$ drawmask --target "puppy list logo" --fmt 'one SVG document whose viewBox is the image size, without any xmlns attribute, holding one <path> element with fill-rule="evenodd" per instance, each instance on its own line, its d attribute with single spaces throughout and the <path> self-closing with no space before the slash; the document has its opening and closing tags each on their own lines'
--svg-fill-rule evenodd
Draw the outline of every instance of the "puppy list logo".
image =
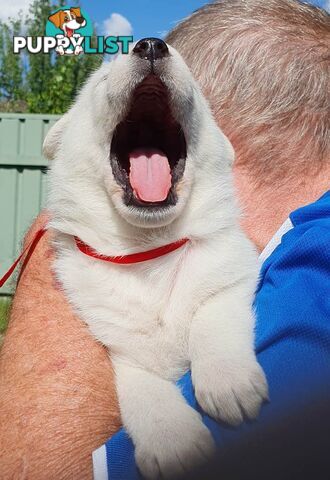
<svg viewBox="0 0 330 480">
<path fill-rule="evenodd" d="M 57 10 L 50 15 L 46 24 L 45 36 L 30 37 L 18 36 L 13 37 L 13 51 L 17 54 L 26 48 L 31 54 L 42 53 L 49 53 L 54 50 L 60 55 L 78 55 L 82 53 L 89 54 L 116 54 L 120 51 L 124 54 L 129 53 L 129 44 L 133 42 L 133 36 L 101 36 L 93 37 L 93 25 L 88 15 L 79 7 L 72 7 L 66 6 Z"/>
</svg>

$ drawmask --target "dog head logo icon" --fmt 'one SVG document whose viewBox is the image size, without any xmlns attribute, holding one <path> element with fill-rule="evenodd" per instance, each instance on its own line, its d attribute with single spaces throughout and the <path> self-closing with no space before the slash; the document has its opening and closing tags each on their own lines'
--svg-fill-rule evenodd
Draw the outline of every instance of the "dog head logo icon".
<svg viewBox="0 0 330 480">
<path fill-rule="evenodd" d="M 57 41 L 56 52 L 61 55 L 78 55 L 84 52 L 83 46 L 84 38 L 93 35 L 93 25 L 87 14 L 78 7 L 64 6 L 51 14 L 48 18 L 46 26 L 46 35 L 55 37 Z"/>
<path fill-rule="evenodd" d="M 60 29 L 64 32 L 65 36 L 70 37 L 75 33 L 75 31 L 85 26 L 86 26 L 86 20 L 82 14 L 80 8 L 76 7 L 72 7 L 67 10 L 60 10 L 50 15 L 48 19 L 55 25 L 55 27 Z"/>
</svg>

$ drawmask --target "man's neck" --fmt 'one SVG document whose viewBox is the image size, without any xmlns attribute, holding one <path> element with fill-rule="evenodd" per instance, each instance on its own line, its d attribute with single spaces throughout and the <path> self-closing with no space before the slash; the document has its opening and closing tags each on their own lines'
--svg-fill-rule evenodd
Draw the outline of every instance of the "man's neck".
<svg viewBox="0 0 330 480">
<path fill-rule="evenodd" d="M 330 181 L 330 167 L 322 169 L 322 172 L 312 176 L 308 176 L 287 180 L 280 179 L 277 184 L 264 184 L 261 182 L 257 185 L 247 170 L 241 167 L 234 167 L 234 176 L 235 184 L 243 214 L 241 224 L 244 230 L 260 252 L 261 252 L 292 211 L 298 208 L 308 204 L 318 199 L 323 193 L 329 189 Z"/>
</svg>

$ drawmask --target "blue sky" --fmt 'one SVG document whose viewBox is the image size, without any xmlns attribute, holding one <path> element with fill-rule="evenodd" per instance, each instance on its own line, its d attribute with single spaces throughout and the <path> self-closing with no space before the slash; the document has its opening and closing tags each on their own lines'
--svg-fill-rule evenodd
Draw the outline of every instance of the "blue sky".
<svg viewBox="0 0 330 480">
<path fill-rule="evenodd" d="M 209 3 L 205 0 L 92 0 L 81 0 L 81 5 L 87 12 L 92 19 L 97 23 L 98 29 L 98 34 L 105 34 L 120 35 L 131 34 L 132 29 L 135 40 L 148 36 L 160 36 L 171 29 L 176 23 L 206 3 Z M 28 9 L 29 4 L 31 0 L 0 0 L 0 20 L 5 20 L 9 15 L 15 17 L 21 8 L 25 14 Z M 310 3 L 326 8 L 330 11 L 330 0 L 311 0 Z"/>
<path fill-rule="evenodd" d="M 123 16 L 129 21 L 133 28 L 134 39 L 137 40 L 143 37 L 154 36 L 160 36 L 171 29 L 177 22 L 208 2 L 204 0 L 141 0 L 137 1 L 133 0 L 95 0 L 92 2 L 85 0 L 81 0 L 82 7 L 86 9 L 91 17 L 96 21 L 99 27 L 102 26 L 105 19 L 110 17 L 112 13 L 118 13 Z"/>
</svg>

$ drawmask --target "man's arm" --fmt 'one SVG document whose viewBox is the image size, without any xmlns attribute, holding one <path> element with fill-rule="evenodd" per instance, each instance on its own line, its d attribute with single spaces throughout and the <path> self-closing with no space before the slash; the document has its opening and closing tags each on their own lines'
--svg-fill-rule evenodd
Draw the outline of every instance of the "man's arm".
<svg viewBox="0 0 330 480">
<path fill-rule="evenodd" d="M 106 350 L 91 337 L 86 327 L 72 311 L 51 272 L 53 253 L 50 243 L 51 235 L 48 231 L 35 250 L 20 280 L 14 300 L 9 325 L 1 351 L 0 362 L 0 444 L 1 455 L 0 478 L 32 478 L 36 480 L 45 478 L 68 479 L 86 479 L 92 477 L 92 451 L 100 445 L 119 428 L 120 422 L 112 369 Z M 37 230 L 45 225 L 47 218 L 43 213 L 35 222 L 27 235 L 26 243 L 30 242 Z"/>
</svg>

